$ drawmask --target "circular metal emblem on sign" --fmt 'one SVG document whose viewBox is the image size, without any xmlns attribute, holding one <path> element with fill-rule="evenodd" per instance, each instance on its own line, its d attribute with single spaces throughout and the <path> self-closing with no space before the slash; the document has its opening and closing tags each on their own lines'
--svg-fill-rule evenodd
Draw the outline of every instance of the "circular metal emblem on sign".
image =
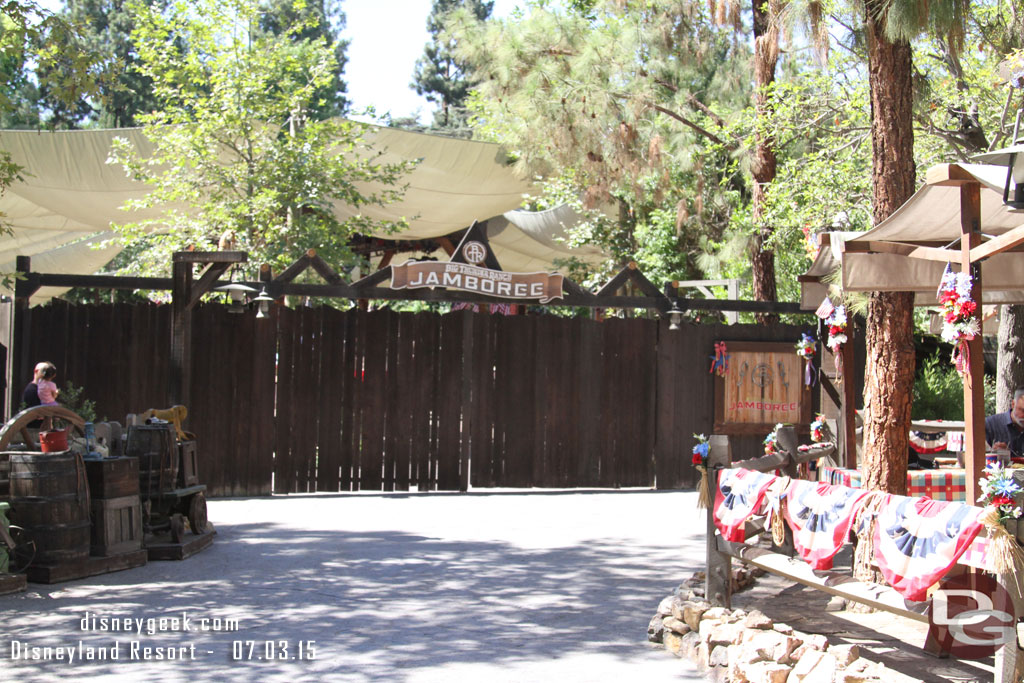
<svg viewBox="0 0 1024 683">
<path fill-rule="evenodd" d="M 487 253 L 486 247 L 481 242 L 475 241 L 470 241 L 463 247 L 462 252 L 464 258 L 473 265 L 477 265 L 486 261 Z"/>
<path fill-rule="evenodd" d="M 753 383 L 761 388 L 772 383 L 772 372 L 768 364 L 761 363 L 754 367 L 751 377 Z"/>
</svg>

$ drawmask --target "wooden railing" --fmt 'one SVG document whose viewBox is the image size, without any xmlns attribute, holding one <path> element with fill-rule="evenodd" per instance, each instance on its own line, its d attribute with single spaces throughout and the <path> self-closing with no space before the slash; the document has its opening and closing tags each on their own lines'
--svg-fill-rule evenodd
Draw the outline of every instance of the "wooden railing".
<svg viewBox="0 0 1024 683">
<path fill-rule="evenodd" d="M 891 587 L 857 580 L 848 572 L 815 570 L 799 558 L 789 555 L 786 547 L 770 550 L 742 543 L 729 542 L 720 536 L 714 522 L 714 495 L 711 496 L 712 506 L 707 515 L 706 599 L 714 606 L 731 607 L 731 563 L 734 559 L 821 591 L 883 611 L 928 624 L 931 602 L 913 602 L 906 599 Z M 728 436 L 712 435 L 709 440 L 708 472 L 713 492 L 717 487 L 717 474 L 722 468 L 738 467 L 759 472 L 781 471 L 789 476 L 794 474 L 798 463 L 791 453 L 796 455 L 795 435 L 779 433 L 783 452 L 733 464 Z M 1017 641 L 1003 646 L 996 652 L 994 683 L 1015 683 L 1024 677 L 1024 655 Z M 997 576 L 998 583 L 1013 597 L 1014 625 L 1023 614 L 1022 597 L 1014 579 L 1008 575 Z M 760 516 L 747 522 L 745 536 L 749 538 L 765 529 L 766 521 Z M 791 537 L 787 526 L 787 539 Z"/>
</svg>

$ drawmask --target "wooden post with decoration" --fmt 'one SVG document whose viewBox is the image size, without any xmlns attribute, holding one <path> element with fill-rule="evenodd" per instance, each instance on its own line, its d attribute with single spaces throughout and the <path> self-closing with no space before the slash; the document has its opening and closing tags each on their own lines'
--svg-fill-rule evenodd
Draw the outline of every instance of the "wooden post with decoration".
<svg viewBox="0 0 1024 683">
<path fill-rule="evenodd" d="M 714 606 L 731 607 L 731 558 L 718 550 L 714 520 L 714 493 L 717 489 L 718 470 L 731 465 L 731 448 L 728 436 L 722 435 L 712 435 L 709 439 L 709 452 L 707 461 L 708 475 L 712 490 L 711 507 L 707 510 L 706 537 L 707 546 L 705 580 L 705 599 Z"/>
<path fill-rule="evenodd" d="M 856 421 L 856 384 L 854 376 L 855 357 L 854 352 L 854 324 L 852 319 L 848 319 L 846 332 L 847 340 L 841 350 L 843 377 L 841 385 L 843 409 L 843 434 L 836 437 L 843 439 L 843 461 L 839 465 L 845 468 L 858 469 L 857 452 Z"/>
<path fill-rule="evenodd" d="M 969 357 L 967 371 L 964 375 L 965 454 L 966 501 L 973 506 L 979 495 L 978 483 L 984 468 L 986 447 L 984 425 L 984 374 L 982 336 L 979 332 L 974 339 L 966 342 Z M 977 181 L 960 185 L 961 221 L 961 269 L 972 277 L 971 297 L 978 305 L 974 315 L 981 330 L 982 308 L 980 304 L 982 287 L 982 270 L 980 262 L 971 263 L 971 249 L 981 245 L 980 212 L 981 208 L 980 185 Z"/>
</svg>

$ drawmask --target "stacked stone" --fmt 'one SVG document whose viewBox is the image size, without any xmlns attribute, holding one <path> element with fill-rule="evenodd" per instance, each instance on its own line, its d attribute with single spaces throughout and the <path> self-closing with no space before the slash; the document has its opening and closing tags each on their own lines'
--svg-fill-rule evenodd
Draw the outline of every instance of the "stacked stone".
<svg viewBox="0 0 1024 683">
<path fill-rule="evenodd" d="M 830 645 L 824 635 L 802 633 L 785 624 L 776 623 L 759 611 L 730 610 L 712 606 L 701 599 L 685 599 L 677 595 L 664 599 L 648 628 L 649 641 L 661 643 L 676 656 L 692 659 L 715 680 L 733 683 L 863 683 L 880 680 L 885 668 L 881 665 L 861 659 L 858 645 Z"/>
</svg>

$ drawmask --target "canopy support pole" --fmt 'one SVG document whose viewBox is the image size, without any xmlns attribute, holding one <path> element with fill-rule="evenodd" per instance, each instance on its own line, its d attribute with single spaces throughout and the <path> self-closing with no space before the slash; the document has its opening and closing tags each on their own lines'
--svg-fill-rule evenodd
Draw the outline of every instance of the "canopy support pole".
<svg viewBox="0 0 1024 683">
<path fill-rule="evenodd" d="M 972 505 L 977 501 L 979 494 L 978 483 L 984 466 L 986 447 L 984 425 L 984 371 L 982 337 L 980 333 L 966 344 L 969 358 L 964 379 L 966 502 Z M 960 185 L 961 221 L 961 271 L 971 275 L 973 282 L 971 297 L 978 305 L 973 315 L 981 330 L 982 270 L 980 261 L 971 263 L 970 252 L 981 244 L 980 212 L 981 208 L 980 183 L 974 182 Z"/>
</svg>

